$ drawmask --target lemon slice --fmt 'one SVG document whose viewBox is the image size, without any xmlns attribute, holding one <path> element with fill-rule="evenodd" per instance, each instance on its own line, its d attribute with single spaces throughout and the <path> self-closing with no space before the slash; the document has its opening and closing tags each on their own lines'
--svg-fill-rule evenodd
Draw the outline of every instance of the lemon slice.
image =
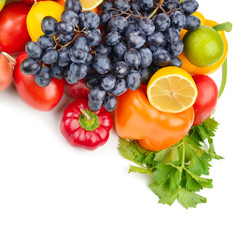
<svg viewBox="0 0 240 240">
<path fill-rule="evenodd" d="M 83 10 L 84 11 L 92 10 L 100 5 L 103 1 L 104 0 L 83 0 L 79 1 L 81 2 Z"/>
<path fill-rule="evenodd" d="M 196 100 L 198 94 L 196 85 L 190 74 L 183 70 L 177 67 L 166 67 L 159 70 L 153 75 L 148 84 L 147 93 L 148 99 L 151 105 L 160 111 L 164 112 L 177 113 L 181 112 L 186 110 L 192 106 Z"/>
</svg>

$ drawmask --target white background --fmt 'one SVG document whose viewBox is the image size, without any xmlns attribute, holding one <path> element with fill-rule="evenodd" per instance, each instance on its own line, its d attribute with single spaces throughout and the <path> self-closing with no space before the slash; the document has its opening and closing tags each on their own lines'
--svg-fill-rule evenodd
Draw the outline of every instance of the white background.
<svg viewBox="0 0 240 240">
<path fill-rule="evenodd" d="M 93 152 L 72 148 L 65 140 L 60 133 L 59 128 L 62 112 L 69 100 L 66 96 L 53 112 L 40 112 L 26 105 L 18 95 L 13 84 L 5 91 L 0 93 L 0 240 L 70 240 L 82 239 L 86 240 L 99 239 L 110 240 L 127 239 L 208 239 L 240 239 L 239 224 L 240 205 L 239 200 L 240 167 L 239 140 L 240 133 L 239 108 L 240 71 L 239 62 L 239 34 L 240 30 L 239 17 L 240 2 L 235 0 L 199 0 L 200 6 L 199 11 L 203 13 L 206 18 L 213 19 L 219 22 L 229 21 L 233 22 L 233 31 L 226 34 L 229 42 L 229 60 L 228 81 L 226 89 L 218 103 L 215 115 L 216 120 L 221 123 L 215 138 L 215 146 L 217 153 L 224 156 L 225 160 L 213 161 L 210 176 L 214 181 L 214 188 L 199 193 L 208 198 L 208 204 L 199 204 L 196 209 L 186 210 L 176 202 L 171 206 L 158 204 L 158 199 L 148 187 L 150 179 L 146 176 L 127 173 L 130 162 L 120 156 L 117 149 L 118 139 L 113 130 L 107 144 Z M 219 86 L 221 77 L 221 71 L 212 75 Z"/>
</svg>

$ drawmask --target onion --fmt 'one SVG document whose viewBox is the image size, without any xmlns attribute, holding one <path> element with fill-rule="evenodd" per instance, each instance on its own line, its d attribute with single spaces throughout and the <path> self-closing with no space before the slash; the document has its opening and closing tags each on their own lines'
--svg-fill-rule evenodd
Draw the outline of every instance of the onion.
<svg viewBox="0 0 240 240">
<path fill-rule="evenodd" d="M 13 79 L 13 68 L 16 63 L 15 59 L 6 53 L 4 52 L 0 52 L 0 91 L 2 91 L 6 89 L 11 83 Z"/>
</svg>

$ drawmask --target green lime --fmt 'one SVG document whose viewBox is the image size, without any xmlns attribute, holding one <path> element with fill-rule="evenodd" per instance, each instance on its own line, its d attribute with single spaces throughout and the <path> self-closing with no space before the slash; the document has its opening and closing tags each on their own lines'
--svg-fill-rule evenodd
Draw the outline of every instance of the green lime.
<svg viewBox="0 0 240 240">
<path fill-rule="evenodd" d="M 224 50 L 224 43 L 221 37 L 217 31 L 211 27 L 203 25 L 202 25 L 196 30 L 187 32 L 183 39 L 184 47 L 184 53 L 188 60 L 193 64 L 200 67 L 204 67 L 209 66 L 213 64 L 219 60 L 223 54 Z"/>
</svg>

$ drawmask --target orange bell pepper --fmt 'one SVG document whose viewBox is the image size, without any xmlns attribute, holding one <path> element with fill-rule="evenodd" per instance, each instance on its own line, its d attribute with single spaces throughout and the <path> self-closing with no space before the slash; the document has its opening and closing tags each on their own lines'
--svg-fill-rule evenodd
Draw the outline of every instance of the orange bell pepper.
<svg viewBox="0 0 240 240">
<path fill-rule="evenodd" d="M 214 72 L 219 68 L 221 67 L 225 60 L 227 56 L 228 50 L 228 44 L 224 31 L 220 31 L 217 33 L 219 33 L 223 40 L 224 44 L 224 52 L 222 56 L 217 62 L 210 66 L 204 67 L 199 67 L 194 65 L 190 62 L 188 60 L 184 54 L 183 52 L 179 57 L 181 59 L 182 63 L 182 69 L 183 69 L 192 75 L 197 74 L 210 74 Z M 212 27 L 218 24 L 217 22 L 210 20 L 204 19 L 204 25 L 206 25 Z M 181 33 L 181 38 L 182 40 L 187 31 L 186 30 L 182 30 Z M 200 20 L 203 22 L 203 19 Z"/>
<path fill-rule="evenodd" d="M 126 139 L 134 139 L 138 140 L 139 144 L 146 149 L 154 151 L 159 151 L 169 147 L 175 144 L 183 138 L 187 134 L 191 127 L 193 123 L 194 117 L 194 111 L 192 107 L 185 111 L 177 114 L 171 113 L 164 113 L 159 111 L 150 105 L 146 95 L 146 91 L 142 88 L 135 91 L 129 90 L 118 98 L 118 104 L 115 111 L 115 129 L 118 135 L 119 136 Z"/>
</svg>

